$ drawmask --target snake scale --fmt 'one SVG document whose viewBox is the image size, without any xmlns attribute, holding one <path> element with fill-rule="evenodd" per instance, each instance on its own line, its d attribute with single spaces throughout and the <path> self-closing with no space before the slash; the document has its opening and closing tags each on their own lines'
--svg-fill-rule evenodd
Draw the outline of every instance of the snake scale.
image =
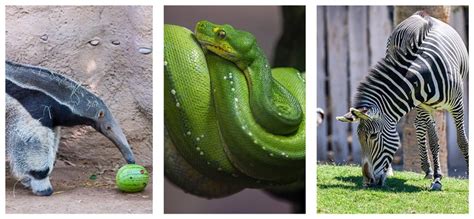
<svg viewBox="0 0 474 219">
<path fill-rule="evenodd" d="M 167 178 L 186 192 L 199 196 L 210 198 L 224 197 L 246 188 L 280 188 L 286 185 L 304 184 L 305 158 L 305 87 L 304 76 L 293 68 L 270 68 L 266 57 L 251 33 L 235 29 L 229 25 L 219 25 L 206 21 L 201 21 L 196 24 L 195 33 L 183 27 L 174 25 L 164 25 L 164 95 L 165 117 L 165 174 Z"/>
</svg>

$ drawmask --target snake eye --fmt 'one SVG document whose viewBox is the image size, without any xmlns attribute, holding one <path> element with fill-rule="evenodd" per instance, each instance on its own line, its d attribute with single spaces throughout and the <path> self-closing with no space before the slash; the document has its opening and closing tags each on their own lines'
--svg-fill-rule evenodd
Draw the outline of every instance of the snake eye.
<svg viewBox="0 0 474 219">
<path fill-rule="evenodd" d="M 226 35 L 226 32 L 224 30 L 220 30 L 218 33 L 218 37 L 221 39 L 225 39 Z"/>
</svg>

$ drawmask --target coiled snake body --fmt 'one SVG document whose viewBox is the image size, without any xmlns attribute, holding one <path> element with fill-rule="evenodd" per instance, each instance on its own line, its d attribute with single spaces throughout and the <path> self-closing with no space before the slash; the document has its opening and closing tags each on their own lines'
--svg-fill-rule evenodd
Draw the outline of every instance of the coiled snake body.
<svg viewBox="0 0 474 219">
<path fill-rule="evenodd" d="M 266 188 L 293 183 L 304 179 L 305 152 L 305 88 L 304 79 L 299 72 L 291 68 L 270 69 L 268 62 L 252 34 L 235 29 L 229 25 L 218 25 L 205 21 L 197 22 L 195 34 L 183 27 L 165 24 L 165 74 L 164 81 L 166 138 L 165 139 L 165 173 L 167 178 L 187 192 L 200 196 L 211 198 L 227 196 L 247 187 L 254 188 Z"/>
</svg>

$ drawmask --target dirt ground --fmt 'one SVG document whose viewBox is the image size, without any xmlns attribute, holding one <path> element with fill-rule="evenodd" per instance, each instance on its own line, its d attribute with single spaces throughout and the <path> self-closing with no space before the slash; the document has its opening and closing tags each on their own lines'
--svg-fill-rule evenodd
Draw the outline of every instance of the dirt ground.
<svg viewBox="0 0 474 219">
<path fill-rule="evenodd" d="M 105 167 L 94 167 L 83 165 L 78 165 L 58 160 L 52 173 L 51 180 L 54 190 L 53 195 L 48 197 L 40 197 L 33 195 L 29 189 L 24 188 L 21 183 L 17 183 L 7 169 L 6 178 L 6 213 L 63 213 L 67 214 L 72 213 L 131 213 L 152 214 L 152 168 L 146 167 L 150 174 L 150 181 L 144 192 L 134 193 L 122 193 L 115 188 L 115 174 L 119 166 L 111 168 Z"/>
<path fill-rule="evenodd" d="M 132 147 L 137 161 L 143 165 L 152 165 L 152 135 L 153 131 L 152 124 L 153 95 L 152 84 L 152 49 L 145 53 L 139 52 L 145 48 L 152 48 L 152 7 L 148 6 L 7 6 L 6 11 L 6 59 L 25 64 L 40 66 L 70 77 L 98 96 L 106 103 L 123 130 L 129 143 Z M 68 128 L 62 128 L 59 155 L 64 157 L 73 162 L 84 160 L 105 165 L 120 163 L 123 159 L 117 149 L 110 141 L 91 127 L 83 126 Z M 91 44 L 92 40 L 98 44 Z"/>
<path fill-rule="evenodd" d="M 134 152 L 137 163 L 146 167 L 151 172 L 153 144 L 152 113 L 152 10 L 152 6 L 9 6 L 5 8 L 6 14 L 6 59 L 21 63 L 44 67 L 72 78 L 104 100 L 122 128 Z M 151 181 L 144 192 L 132 194 L 121 193 L 115 189 L 115 172 L 124 162 L 120 153 L 111 141 L 90 127 L 83 127 L 62 128 L 57 162 L 52 173 L 52 182 L 55 192 L 51 197 L 37 197 L 10 176 L 8 170 L 6 177 L 6 213 L 152 213 L 152 186 Z"/>
</svg>

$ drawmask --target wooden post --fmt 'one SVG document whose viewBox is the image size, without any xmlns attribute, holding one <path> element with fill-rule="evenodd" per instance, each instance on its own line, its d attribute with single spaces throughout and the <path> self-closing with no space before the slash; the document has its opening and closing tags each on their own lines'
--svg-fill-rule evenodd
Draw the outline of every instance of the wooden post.
<svg viewBox="0 0 474 219">
<path fill-rule="evenodd" d="M 367 74 L 367 66 L 369 66 L 369 47 L 362 42 L 368 42 L 368 22 L 368 6 L 349 6 L 348 17 L 349 41 L 349 61 L 350 79 L 349 83 L 350 87 L 350 98 L 353 98 L 355 93 L 357 92 L 357 87 L 363 80 Z M 352 132 L 351 145 L 352 147 L 351 162 L 357 163 L 361 163 L 361 148 L 357 134 L 357 123 L 352 123 Z M 353 106 L 352 99 L 350 99 L 351 102 L 350 106 Z"/>
<path fill-rule="evenodd" d="M 403 151 L 403 169 L 417 172 L 422 172 L 420 163 L 419 150 L 417 144 L 414 122 L 416 116 L 416 112 L 412 111 L 406 115 L 403 124 L 403 139 L 402 143 Z M 450 8 L 449 6 L 395 6 L 395 17 L 394 21 L 395 25 L 407 18 L 417 11 L 423 10 L 429 14 L 429 15 L 447 23 L 449 18 Z M 434 116 L 436 123 L 436 127 L 439 139 L 440 151 L 440 162 L 442 173 L 447 177 L 448 172 L 446 134 L 446 118 L 444 112 L 435 112 Z M 431 162 L 432 160 L 431 153 L 429 152 Z M 427 148 L 429 148 L 429 144 L 427 144 Z"/>
<path fill-rule="evenodd" d="M 327 98 L 326 87 L 327 75 L 326 68 L 325 64 L 328 57 L 326 57 L 326 42 L 324 38 L 326 32 L 325 7 L 317 7 L 317 47 L 317 57 L 318 55 L 317 64 L 317 107 L 321 108 L 325 111 L 327 111 Z M 326 119 L 321 125 L 317 127 L 317 161 L 328 161 L 328 123 L 331 121 Z"/>
<path fill-rule="evenodd" d="M 328 102 L 329 109 L 327 110 L 328 118 L 334 118 L 338 115 L 344 115 L 349 108 L 348 85 L 347 75 L 348 69 L 348 50 L 349 46 L 348 41 L 347 16 L 348 14 L 347 7 L 333 6 L 328 6 L 326 10 L 327 52 L 327 57 L 329 57 L 327 63 L 329 93 L 331 97 Z M 340 122 L 335 119 L 328 120 L 331 124 L 332 148 L 334 152 L 334 161 L 337 163 L 347 163 L 348 154 L 348 136 L 349 124 Z"/>
</svg>

